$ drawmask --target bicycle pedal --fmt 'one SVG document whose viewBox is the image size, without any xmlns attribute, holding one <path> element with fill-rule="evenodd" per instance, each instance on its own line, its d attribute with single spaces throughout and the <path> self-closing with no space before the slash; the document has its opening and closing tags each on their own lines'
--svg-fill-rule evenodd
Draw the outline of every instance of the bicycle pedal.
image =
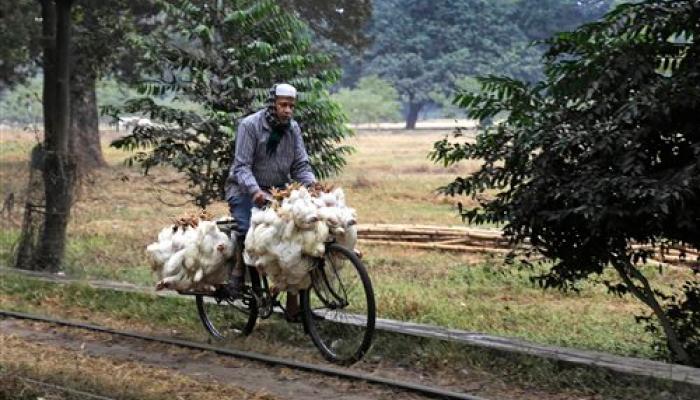
<svg viewBox="0 0 700 400">
<path fill-rule="evenodd" d="M 354 248 L 353 251 L 356 256 L 360 259 L 364 258 L 363 257 L 363 255 L 362 251 L 357 248 Z"/>
</svg>

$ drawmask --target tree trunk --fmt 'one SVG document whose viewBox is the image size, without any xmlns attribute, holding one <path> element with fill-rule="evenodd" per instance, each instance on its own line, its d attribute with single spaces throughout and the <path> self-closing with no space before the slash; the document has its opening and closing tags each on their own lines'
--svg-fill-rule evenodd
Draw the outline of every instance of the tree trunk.
<svg viewBox="0 0 700 400">
<path fill-rule="evenodd" d="M 46 213 L 38 251 L 35 255 L 37 268 L 41 270 L 56 271 L 60 269 L 64 254 L 66 233 L 72 199 L 73 188 L 75 181 L 75 164 L 68 150 L 70 126 L 70 76 L 69 72 L 71 20 L 70 12 L 72 0 L 55 0 L 56 25 L 55 68 L 52 72 L 55 74 L 55 95 L 43 99 L 54 103 L 50 107 L 53 111 L 47 120 L 53 125 L 45 133 L 45 142 L 46 150 L 43 170 L 46 201 Z M 42 6 L 46 5 L 49 1 L 42 1 Z M 45 86 L 52 79 L 44 81 Z"/>
<path fill-rule="evenodd" d="M 419 113 L 423 106 L 423 102 L 417 102 L 409 101 L 409 108 L 406 120 L 406 125 L 405 129 L 409 130 L 410 129 L 415 129 Z"/>
<path fill-rule="evenodd" d="M 42 28 L 43 74 L 44 82 L 42 92 L 42 103 L 44 119 L 44 136 L 46 137 L 52 131 L 54 125 L 52 119 L 54 115 L 55 95 L 56 85 L 55 76 L 56 17 L 56 13 L 53 1 L 49 0 L 41 0 Z"/>
<path fill-rule="evenodd" d="M 96 97 L 96 75 L 82 70 L 83 63 L 72 63 L 74 67 L 71 71 L 70 91 L 71 95 L 71 132 L 69 140 L 69 153 L 74 155 L 78 170 L 82 172 L 106 166 L 107 164 L 102 154 L 99 130 L 99 121 Z"/>
<path fill-rule="evenodd" d="M 633 295 L 640 300 L 650 308 L 658 320 L 664 332 L 673 359 L 682 363 L 688 365 L 690 360 L 688 355 L 681 343 L 668 317 L 656 299 L 654 292 L 645 276 L 632 265 L 629 260 L 614 260 L 613 266 L 625 283 Z M 631 278 L 638 280 L 642 284 L 642 288 L 635 285 Z"/>
<path fill-rule="evenodd" d="M 29 165 L 29 177 L 24 202 L 24 212 L 21 232 L 16 249 L 14 264 L 15 268 L 33 270 L 38 267 L 34 262 L 44 218 L 45 204 L 45 190 L 43 178 L 44 163 L 45 153 L 43 144 L 39 143 L 32 148 Z"/>
</svg>

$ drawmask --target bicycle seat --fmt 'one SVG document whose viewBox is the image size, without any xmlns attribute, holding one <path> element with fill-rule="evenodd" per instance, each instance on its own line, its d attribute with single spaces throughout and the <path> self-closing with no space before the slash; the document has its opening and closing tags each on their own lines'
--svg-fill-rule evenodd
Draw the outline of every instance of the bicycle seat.
<svg viewBox="0 0 700 400">
<path fill-rule="evenodd" d="M 228 219 L 220 220 L 216 221 L 216 224 L 220 231 L 225 232 L 225 233 L 229 234 L 237 229 L 237 222 L 234 218 L 230 218 Z"/>
</svg>

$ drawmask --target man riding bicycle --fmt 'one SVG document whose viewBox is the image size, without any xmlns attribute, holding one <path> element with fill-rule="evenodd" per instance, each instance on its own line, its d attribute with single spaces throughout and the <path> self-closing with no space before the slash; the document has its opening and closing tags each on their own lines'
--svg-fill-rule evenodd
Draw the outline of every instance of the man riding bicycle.
<svg viewBox="0 0 700 400">
<path fill-rule="evenodd" d="M 272 86 L 266 107 L 244 118 L 239 125 L 236 138 L 234 156 L 226 183 L 226 198 L 233 216 L 237 222 L 237 245 L 241 249 L 250 224 L 252 206 L 262 207 L 266 202 L 269 190 L 273 188 L 282 188 L 293 180 L 308 186 L 313 184 L 316 180 L 311 168 L 298 123 L 292 118 L 298 93 L 292 85 L 283 83 Z M 245 268 L 240 252 L 236 252 L 239 256 L 231 270 L 230 280 L 227 289 L 232 296 L 238 295 L 242 287 Z M 298 315 L 298 296 L 287 294 L 287 315 L 296 320 Z"/>
</svg>

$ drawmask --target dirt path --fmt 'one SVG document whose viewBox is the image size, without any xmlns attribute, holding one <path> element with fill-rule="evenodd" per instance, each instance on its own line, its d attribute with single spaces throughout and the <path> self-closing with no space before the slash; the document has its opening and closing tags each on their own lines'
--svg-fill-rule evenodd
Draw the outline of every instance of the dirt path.
<svg viewBox="0 0 700 400">
<path fill-rule="evenodd" d="M 0 320 L 0 398 L 3 398 L 2 375 L 8 370 L 24 376 L 89 392 L 117 398 L 148 400 L 218 400 L 225 398 L 248 400 L 297 399 L 310 400 L 340 399 L 349 400 L 372 399 L 405 399 L 414 400 L 427 398 L 413 393 L 402 392 L 360 382 L 342 380 L 265 364 L 133 339 L 40 323 L 10 319 Z M 556 385 L 547 389 L 531 383 L 515 383 L 482 371 L 475 367 L 439 366 L 432 368 L 410 365 L 410 362 L 384 360 L 361 363 L 352 368 L 359 372 L 411 382 L 443 387 L 448 390 L 476 395 L 488 399 L 551 400 L 601 400 L 605 398 L 634 399 L 658 399 L 671 400 L 688 398 L 664 390 L 639 396 L 621 386 L 620 392 L 611 397 L 565 389 Z M 292 358 L 300 357 L 305 361 L 303 354 L 293 354 Z"/>
<path fill-rule="evenodd" d="M 17 356 L 18 346 L 38 346 L 46 358 L 55 352 L 68 351 L 90 358 L 91 372 L 99 375 L 94 359 L 109 359 L 116 369 L 127 367 L 134 371 L 133 364 L 165 370 L 169 373 L 158 375 L 160 381 L 151 383 L 155 385 L 168 385 L 168 378 L 172 378 L 171 386 L 179 386 L 180 376 L 193 378 L 199 382 L 209 382 L 218 385 L 233 386 L 254 394 L 251 398 L 297 399 L 301 400 L 320 399 L 360 400 L 367 399 L 393 399 L 398 395 L 403 399 L 423 399 L 424 397 L 408 393 L 400 393 L 364 383 L 343 381 L 339 379 L 295 371 L 288 368 L 272 367 L 263 364 L 223 357 L 207 353 L 182 349 L 164 345 L 148 343 L 133 339 L 121 338 L 35 323 L 13 320 L 1 320 L 0 325 L 0 342 L 9 342 L 0 344 L 0 364 L 5 364 L 9 361 L 4 357 Z M 218 398 L 221 394 L 215 388 L 212 398 Z M 6 344 L 12 344 L 13 354 L 1 354 L 10 352 Z"/>
</svg>

